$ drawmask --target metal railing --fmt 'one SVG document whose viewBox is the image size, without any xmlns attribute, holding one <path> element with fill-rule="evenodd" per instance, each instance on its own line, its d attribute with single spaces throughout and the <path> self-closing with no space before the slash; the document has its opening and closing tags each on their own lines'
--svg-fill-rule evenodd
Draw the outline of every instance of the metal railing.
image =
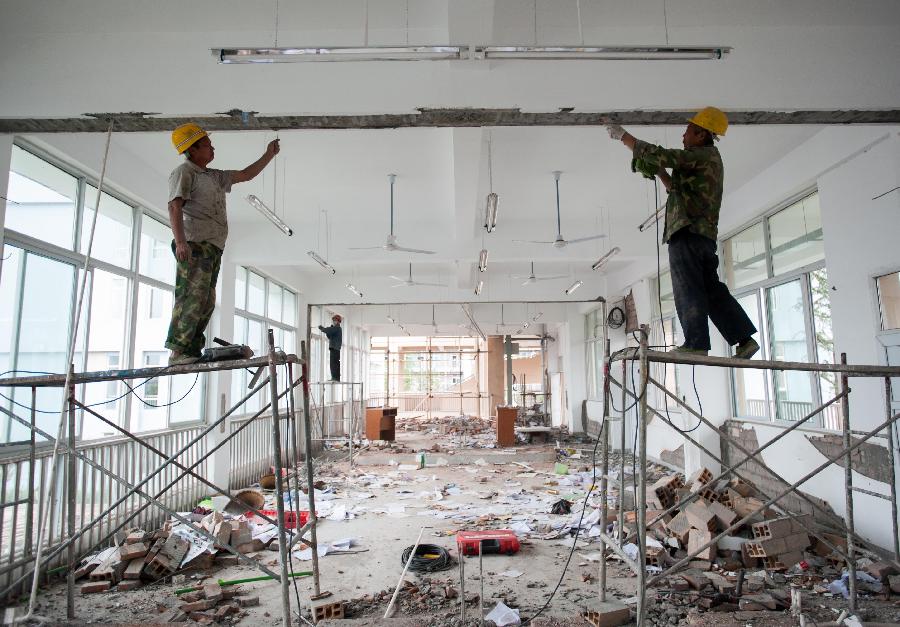
<svg viewBox="0 0 900 627">
<path fill-rule="evenodd" d="M 34 498 L 35 494 L 43 494 L 47 487 L 52 450 L 46 447 L 32 456 L 26 451 L 0 461 L 0 587 L 4 587 L 23 574 L 23 568 L 34 559 L 38 526 L 46 515 L 49 521 L 44 540 L 45 551 L 55 549 L 69 538 L 66 527 L 69 501 L 63 497 L 68 479 L 66 472 L 57 474 L 52 500 L 47 512 Z M 88 443 L 75 447 L 84 457 L 76 459 L 76 507 L 74 512 L 75 524 L 79 528 L 126 494 L 125 488 L 97 469 L 99 465 L 112 471 L 129 483 L 134 484 L 157 466 L 158 458 L 125 437 L 96 443 Z M 75 552 L 80 555 L 87 551 L 140 508 L 143 502 L 137 495 L 132 495 L 74 542 Z M 169 508 L 180 511 L 190 510 L 208 491 L 194 477 L 180 477 L 164 497 L 164 502 Z M 141 435 L 145 441 L 168 455 L 192 441 L 200 431 L 199 426 L 171 431 Z M 158 510 L 144 509 L 129 524 L 147 529 L 160 526 L 168 517 Z M 156 492 L 164 485 L 176 479 L 177 468 L 169 467 L 154 478 L 146 489 Z M 182 458 L 185 464 L 195 463 L 205 452 L 204 442 L 200 441 L 189 447 Z M 56 556 L 47 566 L 52 569 L 66 562 L 64 554 Z M 206 474 L 206 463 L 202 462 L 197 468 L 198 474 Z"/>
<path fill-rule="evenodd" d="M 900 534 L 898 524 L 894 425 L 900 418 L 891 408 L 891 377 L 900 376 L 900 367 L 847 364 L 844 353 L 839 364 L 746 360 L 679 353 L 661 353 L 649 350 L 649 326 L 641 325 L 639 346 L 610 355 L 608 340 L 606 345 L 603 426 L 600 434 L 602 463 L 601 494 L 607 499 L 609 464 L 609 422 L 616 419 L 624 427 L 627 412 L 637 406 L 636 449 L 638 474 L 635 498 L 636 530 L 626 535 L 621 524 L 616 538 L 601 532 L 601 553 L 606 554 L 607 549 L 619 555 L 636 575 L 637 626 L 646 625 L 647 605 L 647 587 L 666 577 L 717 543 L 724 536 L 790 495 L 801 499 L 816 512 L 811 522 L 782 507 L 782 515 L 789 517 L 846 562 L 849 575 L 849 598 L 851 611 L 857 609 L 856 556 L 864 539 L 855 531 L 854 492 L 863 492 L 852 485 L 853 452 L 873 437 L 885 438 L 889 453 L 890 495 L 875 494 L 890 502 L 892 509 L 892 554 L 877 554 L 900 568 Z M 671 427 L 676 434 L 722 465 L 724 470 L 707 482 L 711 486 L 723 478 L 732 477 L 750 482 L 738 469 L 751 460 L 759 461 L 762 452 L 823 412 L 835 407 L 840 408 L 843 449 L 796 481 L 790 482 L 762 463 L 779 487 L 767 491 L 756 485 L 760 505 L 700 546 L 689 548 L 687 555 L 650 576 L 647 571 L 647 535 L 650 528 L 703 495 L 703 491 L 693 491 L 647 522 L 647 425 L 654 417 Z M 668 363 L 735 368 L 836 373 L 840 378 L 839 393 L 819 407 L 810 407 L 810 411 L 764 444 L 751 451 L 683 401 L 650 375 L 651 363 Z M 816 518 L 827 519 L 832 515 L 823 505 L 799 490 L 800 486 L 833 464 L 843 465 L 846 513 L 842 532 L 847 546 L 839 548 L 816 524 Z M 863 432 L 851 430 L 849 377 L 876 377 L 884 379 L 886 420 L 872 430 Z M 649 406 L 648 389 L 652 386 L 700 422 L 698 426 L 710 428 L 744 457 L 730 464 L 705 446 L 692 433 L 673 424 L 664 413 Z M 625 429 L 621 427 L 619 495 L 625 494 L 624 453 L 626 449 Z M 621 416 L 610 417 L 612 384 L 621 389 Z M 606 601 L 606 560 L 600 559 L 599 600 Z M 628 362 L 637 363 L 640 374 L 636 389 L 629 391 Z M 638 548 L 637 560 L 630 558 L 622 548 L 627 542 L 635 542 Z M 622 364 L 621 383 L 611 377 L 612 363 L 618 361 Z M 606 529 L 607 505 L 600 506 L 600 527 Z M 624 520 L 624 498 L 619 498 L 619 521 Z"/>
<path fill-rule="evenodd" d="M 813 402 L 797 401 L 784 401 L 780 400 L 773 403 L 769 403 L 763 399 L 748 399 L 745 401 L 746 407 L 746 415 L 756 417 L 770 418 L 774 417 L 789 422 L 793 422 L 803 419 L 814 407 Z M 815 422 L 825 429 L 840 431 L 842 419 L 839 406 L 830 405 L 820 413 L 820 419 Z"/>
</svg>

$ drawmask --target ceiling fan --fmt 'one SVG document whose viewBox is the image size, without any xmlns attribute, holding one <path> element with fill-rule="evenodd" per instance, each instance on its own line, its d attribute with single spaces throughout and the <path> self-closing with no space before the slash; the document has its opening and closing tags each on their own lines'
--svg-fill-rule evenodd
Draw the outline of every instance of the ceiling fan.
<svg viewBox="0 0 900 627">
<path fill-rule="evenodd" d="M 382 249 L 389 252 L 404 252 L 424 254 L 435 254 L 435 251 L 402 247 L 398 244 L 396 236 L 394 234 L 394 186 L 397 174 L 388 175 L 390 182 L 390 232 L 385 243 L 379 246 L 365 247 L 353 247 L 349 250 L 369 250 Z"/>
<path fill-rule="evenodd" d="M 513 240 L 517 242 L 524 243 L 549 244 L 558 249 L 562 249 L 571 244 L 580 243 L 607 237 L 601 234 L 568 240 L 564 239 L 561 233 L 559 182 L 562 171 L 554 171 L 553 174 L 555 179 L 556 191 L 557 234 L 555 239 L 551 241 L 543 240 L 544 241 L 528 240 Z"/>
<path fill-rule="evenodd" d="M 431 283 L 414 281 L 412 278 L 412 264 L 409 262 L 409 273 L 407 278 L 403 278 L 393 275 L 389 275 L 389 277 L 399 282 L 398 284 L 390 286 L 394 288 L 401 287 L 423 286 L 436 287 L 447 287 L 446 284 Z"/>
<path fill-rule="evenodd" d="M 526 276 L 522 275 L 514 275 L 510 278 L 517 279 L 527 279 L 522 284 L 523 287 L 540 281 L 545 281 L 556 280 L 566 278 L 566 275 L 559 275 L 543 277 L 536 277 L 534 270 L 534 263 L 532 260 L 531 265 L 531 274 Z"/>
</svg>

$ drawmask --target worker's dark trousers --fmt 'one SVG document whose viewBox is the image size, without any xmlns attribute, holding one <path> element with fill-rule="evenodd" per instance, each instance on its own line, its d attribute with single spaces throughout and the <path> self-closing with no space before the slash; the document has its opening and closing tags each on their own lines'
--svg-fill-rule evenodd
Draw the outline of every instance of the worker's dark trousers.
<svg viewBox="0 0 900 627">
<path fill-rule="evenodd" d="M 670 267 L 676 309 L 685 339 L 684 346 L 692 349 L 710 350 L 710 342 L 707 316 L 711 319 L 730 346 L 734 345 L 752 336 L 757 330 L 743 309 L 718 277 L 718 259 L 716 253 L 716 242 L 706 237 L 690 232 L 686 227 L 672 235 L 668 243 Z"/>
<path fill-rule="evenodd" d="M 331 381 L 340 381 L 340 349 L 329 349 L 330 361 L 330 365 Z"/>
</svg>

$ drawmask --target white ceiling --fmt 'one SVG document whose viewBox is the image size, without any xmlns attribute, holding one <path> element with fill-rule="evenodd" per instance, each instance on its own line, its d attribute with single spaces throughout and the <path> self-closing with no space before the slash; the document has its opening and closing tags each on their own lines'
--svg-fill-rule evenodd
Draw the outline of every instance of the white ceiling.
<svg viewBox="0 0 900 627">
<path fill-rule="evenodd" d="M 527 111 L 581 110 L 692 109 L 711 103 L 726 109 L 831 109 L 896 107 L 900 101 L 897 62 L 900 58 L 900 4 L 894 0 L 843 2 L 819 0 L 742 2 L 738 0 L 580 0 L 584 38 L 588 44 L 717 44 L 735 47 L 723 62 L 451 62 L 281 64 L 270 66 L 224 66 L 216 64 L 208 49 L 227 45 L 273 45 L 277 4 L 279 45 L 362 45 L 364 38 L 364 0 L 319 2 L 82 0 L 0 1 L 0 117 L 76 116 L 88 112 L 144 111 L 176 116 L 207 115 L 235 108 L 269 114 L 378 113 L 410 112 L 419 107 L 518 107 Z M 500 196 L 499 229 L 483 239 L 491 253 L 488 287 L 511 298 L 523 293 L 508 275 L 526 273 L 532 259 L 538 272 L 588 278 L 598 294 L 603 287 L 588 266 L 612 245 L 623 248 L 609 272 L 655 255 L 652 233 L 639 234 L 636 227 L 654 208 L 653 187 L 629 170 L 629 153 L 599 128 L 527 128 L 280 132 L 282 151 L 275 168 L 230 196 L 231 251 L 241 262 L 289 268 L 322 285 L 329 279 L 304 253 L 317 247 L 340 272 L 332 282 L 342 290 L 346 280 L 367 284 L 386 299 L 402 300 L 385 275 L 404 274 L 411 259 L 416 280 L 450 282 L 448 290 L 424 290 L 432 298 L 457 299 L 474 284 L 484 198 L 488 190 L 487 144 L 493 142 L 493 188 Z M 530 44 L 539 43 L 575 44 L 579 41 L 576 0 L 533 3 L 519 0 L 420 0 L 407 3 L 403 0 L 370 0 L 368 43 Z M 719 146 L 726 164 L 726 192 L 732 192 L 818 131 L 816 127 L 732 127 Z M 179 162 L 165 134 L 116 134 L 113 153 L 129 166 L 113 169 L 112 180 L 162 210 L 167 173 Z M 216 168 L 240 168 L 256 158 L 274 132 L 215 132 Z M 609 238 L 560 250 L 511 242 L 515 239 L 553 239 L 556 231 L 552 170 L 561 170 L 562 235 L 571 238 L 601 232 Z M 402 245 L 437 250 L 436 256 L 417 256 L 347 249 L 381 244 L 388 233 L 388 173 L 397 173 L 395 231 Z M 282 237 L 240 198 L 248 193 L 259 195 L 296 230 L 293 239 Z M 680 146 L 681 128 L 631 128 L 640 138 Z M 565 280 L 532 293 L 561 295 Z M 327 211 L 331 237 L 326 237 L 321 212 Z"/>
</svg>

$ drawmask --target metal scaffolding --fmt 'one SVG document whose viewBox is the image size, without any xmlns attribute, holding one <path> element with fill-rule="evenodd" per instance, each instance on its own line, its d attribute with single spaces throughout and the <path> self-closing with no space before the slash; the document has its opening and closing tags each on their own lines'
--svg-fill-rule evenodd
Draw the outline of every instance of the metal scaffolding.
<svg viewBox="0 0 900 627">
<path fill-rule="evenodd" d="M 785 513 L 846 562 L 849 575 L 850 609 L 857 609 L 856 558 L 864 539 L 855 531 L 853 494 L 859 492 L 889 500 L 892 508 L 893 554 L 878 556 L 900 567 L 900 534 L 898 530 L 895 445 L 893 427 L 900 417 L 891 411 L 891 377 L 900 377 L 900 367 L 847 364 L 845 353 L 838 364 L 751 360 L 679 353 L 656 352 L 649 349 L 649 325 L 641 325 L 639 348 L 628 348 L 611 355 L 607 339 L 604 364 L 604 420 L 600 435 L 602 460 L 601 492 L 606 500 L 609 467 L 609 421 L 621 421 L 621 456 L 618 477 L 618 521 L 616 537 L 606 534 L 606 501 L 601 508 L 601 553 L 606 557 L 608 549 L 623 559 L 637 577 L 637 625 L 644 626 L 647 614 L 647 588 L 688 563 L 733 530 L 747 523 L 756 515 L 790 495 L 800 498 L 821 516 L 833 518 L 833 514 L 798 489 L 833 463 L 843 463 L 846 515 L 842 531 L 846 539 L 846 549 L 837 546 L 804 519 L 782 507 Z M 774 495 L 756 487 L 764 503 L 701 546 L 689 551 L 687 555 L 652 576 L 647 574 L 646 533 L 668 515 L 676 512 L 701 496 L 699 492 L 692 493 L 647 522 L 647 424 L 656 417 L 725 468 L 710 483 L 729 476 L 748 481 L 737 469 L 752 460 L 761 463 L 760 453 L 835 403 L 840 403 L 843 421 L 843 449 L 795 482 L 789 482 L 770 469 L 770 473 L 787 487 Z M 650 375 L 650 363 L 667 363 L 787 371 L 836 372 L 840 377 L 840 392 L 766 443 L 751 451 L 685 403 Z M 887 401 L 885 421 L 870 431 L 856 431 L 851 428 L 849 407 L 850 377 L 883 377 Z M 852 452 L 874 437 L 885 438 L 890 460 L 890 495 L 863 490 L 852 485 Z M 704 446 L 689 432 L 674 425 L 666 414 L 649 406 L 647 390 L 652 385 L 703 425 L 717 432 L 724 441 L 745 456 L 731 465 Z M 625 458 L 625 422 L 628 411 L 637 406 L 636 436 L 637 478 L 635 499 L 636 529 L 626 535 L 624 530 Z M 621 390 L 621 411 L 619 416 L 610 417 L 612 385 Z M 627 362 L 638 363 L 639 383 L 635 390 L 628 388 Z M 605 602 L 607 576 L 605 559 L 601 559 L 599 570 L 600 600 Z M 638 560 L 629 559 L 622 547 L 629 542 L 637 543 Z M 612 363 L 622 363 L 621 383 L 612 378 Z M 633 400 L 631 407 L 626 406 L 629 398 Z"/>
<path fill-rule="evenodd" d="M 280 572 L 273 571 L 263 562 L 243 554 L 230 544 L 221 544 L 207 531 L 194 526 L 197 532 L 237 557 L 239 561 L 253 566 L 280 583 L 283 626 L 291 625 L 289 582 L 294 570 L 289 556 L 292 547 L 301 540 L 312 547 L 314 595 L 321 594 L 317 548 L 312 448 L 306 342 L 301 342 L 301 357 L 275 350 L 274 333 L 269 329 L 267 356 L 243 360 L 198 363 L 179 366 L 73 373 L 67 390 L 66 441 L 59 443 L 63 482 L 59 507 L 52 494 L 58 478 L 52 476 L 50 502 L 45 504 L 43 490 L 37 505 L 39 514 L 64 506 L 67 516 L 65 537 L 29 569 L 23 564 L 24 573 L 0 592 L 0 598 L 6 598 L 34 576 L 35 571 L 43 575 L 52 564 L 61 562 L 67 573 L 67 619 L 75 619 L 75 571 L 80 555 L 105 545 L 121 530 L 153 505 L 173 519 L 190 525 L 189 520 L 163 502 L 163 496 L 187 476 L 206 487 L 214 494 L 230 495 L 228 489 L 218 486 L 195 469 L 256 419 L 271 411 L 277 518 L 271 518 L 248 504 L 247 509 L 263 520 L 276 525 L 280 560 Z M 247 394 L 173 453 L 168 454 L 101 415 L 78 400 L 76 386 L 93 382 L 144 379 L 244 368 L 257 369 Z M 92 459 L 78 448 L 76 440 L 76 415 L 80 410 L 112 427 L 146 452 L 162 460 L 157 467 L 135 483 Z M 79 461 L 124 488 L 125 493 L 92 519 L 76 528 L 77 477 Z M 36 452 L 35 435 L 53 444 L 56 439 L 36 425 L 35 391 L 39 387 L 63 387 L 67 383 L 65 374 L 0 379 L 0 387 L 30 388 L 32 403 L 29 421 L 2 407 L 2 413 L 31 431 L 30 467 L 33 471 Z M 269 388 L 270 401 L 248 419 L 201 455 L 188 461 L 178 459 L 220 426 L 254 396 Z M 309 521 L 301 528 L 291 532 L 285 528 L 285 495 L 289 494 L 289 501 L 299 521 L 301 434 L 294 405 L 294 393 L 299 383 L 303 394 L 302 443 L 308 497 Z M 119 524 L 95 542 L 90 542 L 92 528 L 114 513 L 118 515 Z M 34 498 L 28 501 L 26 543 L 31 541 Z M 137 495 L 144 503 L 121 514 L 117 511 Z M 280 391 L 277 370 L 280 365 L 287 370 L 286 385 Z M 293 464 L 294 485 L 286 484 L 283 472 Z M 174 478 L 167 482 L 159 480 L 162 472 L 176 470 Z M 301 365 L 301 375 L 294 379 L 293 364 Z M 279 400 L 286 398 L 286 411 L 279 409 Z M 88 533 L 89 545 L 77 541 Z M 24 557 L 37 561 L 32 553 Z"/>
</svg>

